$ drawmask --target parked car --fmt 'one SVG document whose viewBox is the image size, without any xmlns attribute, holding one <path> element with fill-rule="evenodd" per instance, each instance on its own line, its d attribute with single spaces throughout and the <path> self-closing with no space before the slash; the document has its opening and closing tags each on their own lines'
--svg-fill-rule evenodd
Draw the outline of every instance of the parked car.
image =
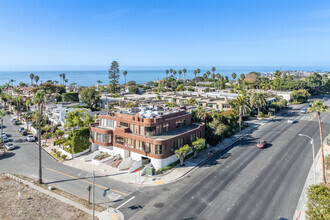
<svg viewBox="0 0 330 220">
<path fill-rule="evenodd" d="M 3 134 L 2 133 L 1 138 L 8 138 L 7 134 Z"/>
<path fill-rule="evenodd" d="M 12 122 L 17 119 L 14 118 L 11 118 L 10 121 Z"/>
<path fill-rule="evenodd" d="M 6 143 L 5 146 L 7 150 L 13 150 L 14 149 L 14 145 L 11 143 Z"/>
<path fill-rule="evenodd" d="M 257 143 L 257 147 L 260 148 L 264 148 L 267 144 L 267 142 L 263 140 L 261 140 Z"/>
<path fill-rule="evenodd" d="M 20 134 L 24 129 L 25 131 L 25 128 L 23 127 L 19 127 L 19 129 L 18 130 Z"/>
<path fill-rule="evenodd" d="M 297 122 L 297 120 L 293 119 L 288 119 L 288 121 L 287 122 L 291 124 L 293 124 Z"/>
<path fill-rule="evenodd" d="M 28 142 L 32 142 L 35 141 L 35 137 L 32 135 L 27 135 L 26 141 L 27 140 Z"/>
<path fill-rule="evenodd" d="M 302 108 L 300 112 L 302 113 L 306 113 L 307 111 L 307 109 L 306 108 Z"/>
<path fill-rule="evenodd" d="M 28 130 L 24 130 L 20 133 L 25 136 L 28 134 L 27 131 Z"/>
<path fill-rule="evenodd" d="M 7 138 L 3 138 L 3 142 L 6 143 L 11 141 Z"/>
<path fill-rule="evenodd" d="M 327 97 L 323 97 L 323 100 L 326 101 L 327 101 Z"/>
</svg>

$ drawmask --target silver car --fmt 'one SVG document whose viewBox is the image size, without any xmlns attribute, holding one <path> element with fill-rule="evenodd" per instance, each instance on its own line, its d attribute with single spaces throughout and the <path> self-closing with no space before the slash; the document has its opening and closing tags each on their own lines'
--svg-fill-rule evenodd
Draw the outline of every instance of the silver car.
<svg viewBox="0 0 330 220">
<path fill-rule="evenodd" d="M 15 148 L 13 144 L 11 143 L 6 143 L 5 146 L 7 150 L 13 150 Z"/>
<path fill-rule="evenodd" d="M 293 119 L 288 119 L 288 121 L 287 122 L 291 124 L 293 124 L 297 122 L 297 120 Z"/>
</svg>

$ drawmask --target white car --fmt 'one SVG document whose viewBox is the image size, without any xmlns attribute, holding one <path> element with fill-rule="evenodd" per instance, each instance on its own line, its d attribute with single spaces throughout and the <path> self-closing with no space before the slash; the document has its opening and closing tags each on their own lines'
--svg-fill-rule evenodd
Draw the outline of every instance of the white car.
<svg viewBox="0 0 330 220">
<path fill-rule="evenodd" d="M 3 134 L 2 133 L 1 138 L 7 138 L 9 137 L 5 134 Z"/>
<path fill-rule="evenodd" d="M 35 141 L 35 137 L 32 135 L 28 135 L 26 139 L 28 142 L 32 142 Z"/>
<path fill-rule="evenodd" d="M 7 150 L 13 150 L 15 148 L 13 144 L 11 143 L 6 143 L 5 146 Z"/>
<path fill-rule="evenodd" d="M 288 121 L 286 122 L 293 124 L 297 122 L 295 119 L 288 119 Z"/>
<path fill-rule="evenodd" d="M 306 113 L 307 111 L 307 109 L 306 108 L 302 108 L 300 112 L 302 113 Z"/>
</svg>

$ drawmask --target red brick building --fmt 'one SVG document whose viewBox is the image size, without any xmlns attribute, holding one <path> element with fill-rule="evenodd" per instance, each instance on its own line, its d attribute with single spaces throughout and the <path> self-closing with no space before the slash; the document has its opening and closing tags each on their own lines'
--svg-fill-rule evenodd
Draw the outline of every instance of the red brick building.
<svg viewBox="0 0 330 220">
<path fill-rule="evenodd" d="M 159 106 L 149 106 L 111 112 L 106 115 L 99 115 L 99 123 L 94 123 L 90 125 L 90 129 L 91 133 L 90 140 L 92 144 L 92 152 L 100 148 L 105 148 L 113 154 L 120 154 L 122 158 L 126 158 L 130 157 L 136 161 L 141 160 L 145 163 L 151 162 L 153 166 L 157 169 L 164 167 L 178 159 L 174 154 L 174 150 L 186 144 L 190 144 L 198 137 L 205 138 L 205 124 L 191 123 L 191 114 L 186 112 L 185 109 L 172 108 Z"/>
</svg>

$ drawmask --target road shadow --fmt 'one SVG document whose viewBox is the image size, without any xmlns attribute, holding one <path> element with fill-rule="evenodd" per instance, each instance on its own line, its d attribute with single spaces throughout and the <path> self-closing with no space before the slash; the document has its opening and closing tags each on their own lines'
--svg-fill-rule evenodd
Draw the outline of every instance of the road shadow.
<svg viewBox="0 0 330 220">
<path fill-rule="evenodd" d="M 273 145 L 269 143 L 267 143 L 267 145 L 263 148 L 261 149 L 266 149 L 272 147 Z"/>
</svg>

